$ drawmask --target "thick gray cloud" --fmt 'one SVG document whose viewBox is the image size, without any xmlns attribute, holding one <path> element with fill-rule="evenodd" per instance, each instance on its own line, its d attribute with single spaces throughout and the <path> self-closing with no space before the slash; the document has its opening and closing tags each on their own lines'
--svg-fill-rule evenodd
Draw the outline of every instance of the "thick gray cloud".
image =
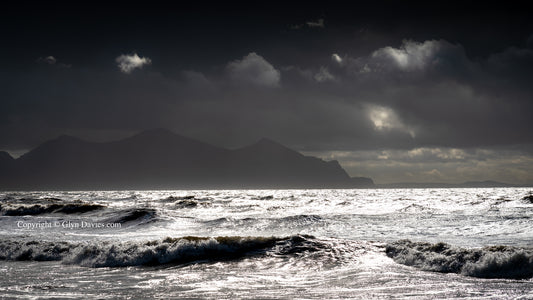
<svg viewBox="0 0 533 300">
<path fill-rule="evenodd" d="M 377 49 L 365 56 L 354 57 L 326 54 L 331 65 L 318 65 L 313 68 L 275 66 L 256 53 L 225 63 L 225 73 L 184 70 L 174 77 L 155 72 L 132 73 L 126 77 L 103 70 L 72 69 L 66 70 L 39 69 L 31 72 L 3 74 L 3 82 L 13 82 L 6 87 L 13 102 L 4 102 L 4 122 L 11 124 L 45 122 L 47 126 L 58 128 L 81 127 L 138 130 L 148 127 L 164 126 L 192 132 L 208 140 L 218 140 L 211 127 L 213 121 L 216 129 L 233 133 L 236 145 L 259 135 L 266 135 L 307 150 L 333 150 L 385 148 L 408 149 L 415 147 L 474 147 L 531 143 L 532 133 L 527 130 L 532 110 L 532 89 L 522 77 L 530 74 L 531 49 L 510 48 L 479 62 L 468 59 L 462 47 L 442 40 L 406 41 L 398 47 L 389 46 Z M 210 117 L 204 128 L 194 121 Z M 254 87 L 268 88 L 257 91 Z"/>
<path fill-rule="evenodd" d="M 235 82 L 239 84 L 252 85 L 262 87 L 278 87 L 280 83 L 280 72 L 261 56 L 253 52 L 240 59 L 232 61 L 227 64 L 226 68 L 230 78 Z"/>
<path fill-rule="evenodd" d="M 329 72 L 328 68 L 322 66 L 319 70 L 313 77 L 317 82 L 335 81 L 337 79 Z"/>
<path fill-rule="evenodd" d="M 530 125 L 533 114 L 533 22 L 527 6 L 517 3 L 493 5 L 461 2 L 456 4 L 385 2 L 360 3 L 358 10 L 349 10 L 340 5 L 285 3 L 282 8 L 269 3 L 246 6 L 223 3 L 208 6 L 191 4 L 179 10 L 169 10 L 162 6 L 127 6 L 109 3 L 104 10 L 98 5 L 71 4 L 26 5 L 13 2 L 0 12 L 3 42 L 0 72 L 0 149 L 19 154 L 49 139 L 65 133 L 93 140 L 106 140 L 120 138 L 148 128 L 162 127 L 221 146 L 236 147 L 251 143 L 265 135 L 291 147 L 327 158 L 338 158 L 351 175 L 371 175 L 377 182 L 430 180 L 435 181 L 454 181 L 484 179 L 524 182 L 532 180 L 533 132 Z"/>
<path fill-rule="evenodd" d="M 510 47 L 484 58 L 470 59 L 463 46 L 443 40 L 405 41 L 400 44 L 377 48 L 365 55 L 353 57 L 346 54 L 326 53 L 311 66 L 275 65 L 254 51 L 241 58 L 230 57 L 211 68 L 201 70 L 187 69 L 171 74 L 159 71 L 156 66 L 144 72 L 131 72 L 151 62 L 134 54 L 117 60 L 120 69 L 129 76 L 103 68 L 37 68 L 15 72 L 0 72 L 7 101 L 1 103 L 0 148 L 14 151 L 28 148 L 62 133 L 68 133 L 92 139 L 107 139 L 121 137 L 147 128 L 165 127 L 186 135 L 226 147 L 237 147 L 267 136 L 302 151 L 329 159 L 339 159 L 351 175 L 371 176 L 379 182 L 406 181 L 436 181 L 455 182 L 474 178 L 521 182 L 531 182 L 533 133 L 529 130 L 533 109 L 533 88 L 529 83 L 533 70 L 533 49 Z M 491 178 L 482 178 L 488 171 Z"/>
<path fill-rule="evenodd" d="M 462 47 L 458 45 L 454 45 L 442 40 L 431 40 L 420 42 L 405 40 L 399 48 L 390 47 L 390 46 L 379 49 L 373 52 L 366 65 L 370 67 L 370 72 L 375 71 L 389 71 L 392 69 L 408 72 L 419 71 L 430 71 L 436 69 L 441 72 L 449 68 L 455 71 L 468 66 L 468 61 Z"/>
<path fill-rule="evenodd" d="M 510 48 L 501 53 L 495 54 L 483 61 L 473 61 L 468 59 L 462 47 L 443 41 L 431 41 L 422 42 L 404 41 L 400 48 L 386 47 L 376 50 L 366 57 L 345 57 L 340 60 L 333 56 L 333 66 L 337 65 L 335 77 L 343 79 L 342 92 L 355 103 L 367 103 L 381 109 L 386 126 L 375 126 L 378 131 L 384 131 L 397 127 L 412 131 L 413 142 L 419 145 L 467 146 L 522 143 L 531 142 L 532 134 L 526 130 L 532 107 L 532 88 L 523 81 L 531 71 L 530 49 L 516 49 Z M 377 114 L 370 108 L 369 116 L 375 124 Z"/>
</svg>

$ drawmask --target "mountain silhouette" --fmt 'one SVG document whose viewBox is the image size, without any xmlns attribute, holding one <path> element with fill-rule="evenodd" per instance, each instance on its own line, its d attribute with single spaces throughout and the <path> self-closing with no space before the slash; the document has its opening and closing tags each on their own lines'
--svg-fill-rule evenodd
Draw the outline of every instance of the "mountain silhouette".
<svg viewBox="0 0 533 300">
<path fill-rule="evenodd" d="M 233 158 L 233 169 L 240 180 L 257 185 L 274 186 L 278 187 L 303 186 L 323 186 L 334 187 L 349 186 L 350 177 L 348 175 L 336 161 L 326 162 L 318 158 L 306 156 L 269 139 L 264 138 L 249 146 L 234 150 L 231 154 Z"/>
<path fill-rule="evenodd" d="M 10 171 L 14 164 L 15 160 L 8 153 L 4 151 L 0 151 L 0 171 L 2 171 L 2 170 L 6 173 Z"/>
<path fill-rule="evenodd" d="M 317 158 L 303 155 L 274 141 L 264 138 L 251 145 L 233 150 L 218 147 L 176 134 L 166 129 L 155 129 L 146 131 L 125 139 L 103 143 L 88 142 L 74 137 L 64 135 L 44 143 L 17 159 L 13 159 L 6 152 L 0 152 L 0 188 L 5 189 L 119 189 L 206 188 L 348 188 L 374 186 L 370 178 L 351 178 L 335 160 L 327 162 Z"/>
</svg>

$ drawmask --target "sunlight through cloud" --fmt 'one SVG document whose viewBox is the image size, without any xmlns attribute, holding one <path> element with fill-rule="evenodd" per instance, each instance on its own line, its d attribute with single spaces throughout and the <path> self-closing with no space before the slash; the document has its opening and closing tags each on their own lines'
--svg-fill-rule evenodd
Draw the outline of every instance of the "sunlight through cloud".
<svg viewBox="0 0 533 300">
<path fill-rule="evenodd" d="M 394 129 L 406 132 L 413 138 L 417 135 L 414 130 L 405 124 L 401 120 L 394 110 L 388 107 L 378 106 L 370 106 L 368 109 L 368 116 L 370 120 L 373 124 L 376 130 L 379 131 L 394 130 Z"/>
</svg>

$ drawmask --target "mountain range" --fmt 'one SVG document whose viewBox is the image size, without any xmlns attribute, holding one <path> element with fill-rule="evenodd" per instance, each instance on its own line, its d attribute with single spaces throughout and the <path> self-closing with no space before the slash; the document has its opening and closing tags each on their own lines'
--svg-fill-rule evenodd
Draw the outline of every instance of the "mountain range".
<svg viewBox="0 0 533 300">
<path fill-rule="evenodd" d="M 65 135 L 46 142 L 15 160 L 6 152 L 0 152 L 0 189 L 30 189 L 212 189 L 279 188 L 357 188 L 374 186 L 372 179 L 363 177 L 350 177 L 337 161 L 327 161 L 314 157 L 303 155 L 274 141 L 264 138 L 251 145 L 233 150 L 218 147 L 176 134 L 164 129 L 154 129 L 117 141 L 101 143 L 90 142 L 74 137 Z"/>
</svg>

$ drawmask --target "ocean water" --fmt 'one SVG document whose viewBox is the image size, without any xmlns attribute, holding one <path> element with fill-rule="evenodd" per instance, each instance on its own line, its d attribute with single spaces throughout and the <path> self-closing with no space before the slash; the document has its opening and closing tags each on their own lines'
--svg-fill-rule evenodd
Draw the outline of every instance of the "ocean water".
<svg viewBox="0 0 533 300">
<path fill-rule="evenodd" d="M 57 299 L 161 299 L 176 298 L 199 299 L 512 299 L 533 299 L 533 203 L 526 198 L 533 190 L 526 188 L 484 188 L 480 189 L 367 189 L 345 190 L 280 190 L 110 191 L 0 192 L 0 297 L 30 299 L 52 298 Z"/>
</svg>

